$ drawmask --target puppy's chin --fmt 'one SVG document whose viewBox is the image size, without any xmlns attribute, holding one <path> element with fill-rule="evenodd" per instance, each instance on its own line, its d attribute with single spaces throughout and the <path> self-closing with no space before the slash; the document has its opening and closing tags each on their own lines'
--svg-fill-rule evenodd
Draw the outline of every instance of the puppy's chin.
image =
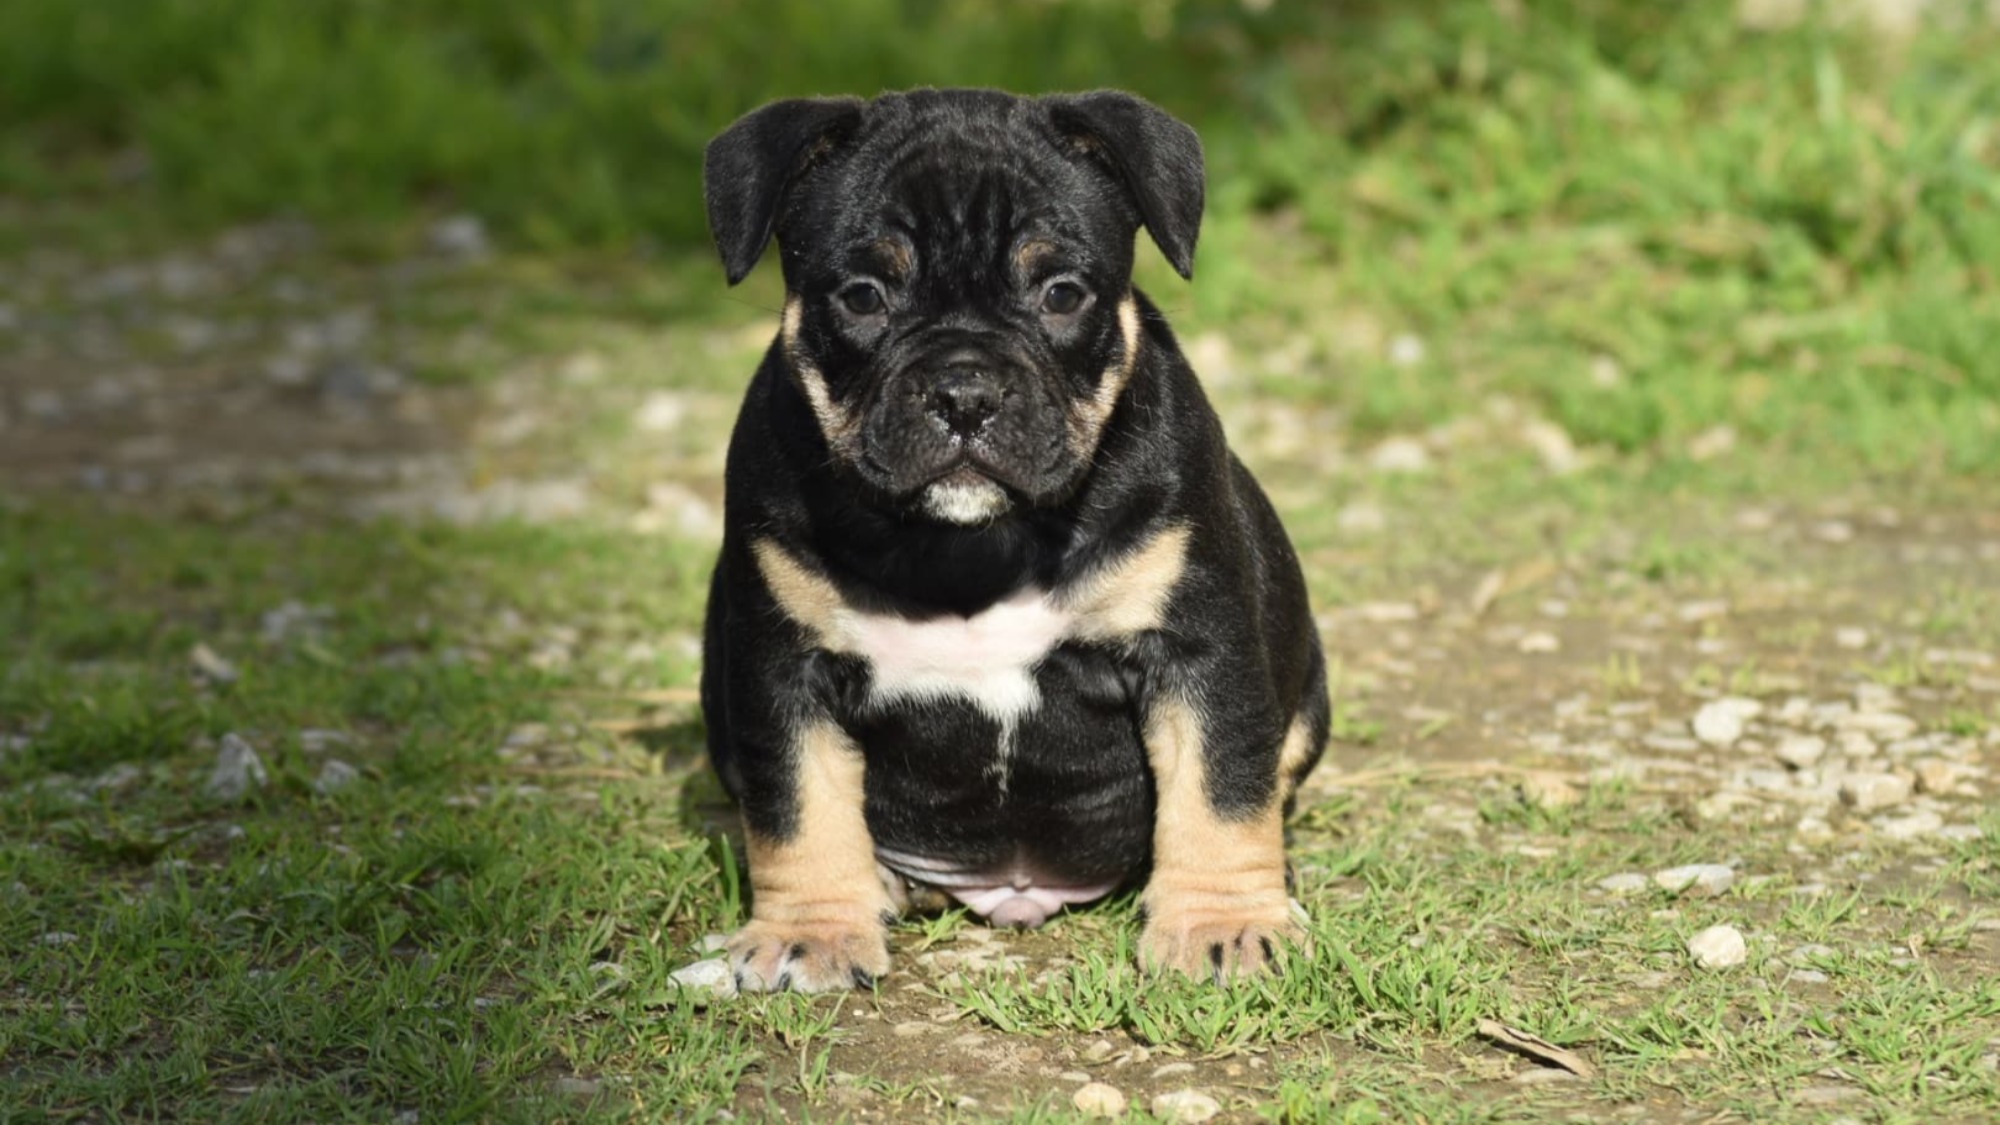
<svg viewBox="0 0 2000 1125">
<path fill-rule="evenodd" d="M 1013 505 L 1005 489 L 986 477 L 970 470 L 962 470 L 927 486 L 921 494 L 921 507 L 927 515 L 942 522 L 963 526 L 977 526 L 990 523 L 1006 513 Z"/>
</svg>

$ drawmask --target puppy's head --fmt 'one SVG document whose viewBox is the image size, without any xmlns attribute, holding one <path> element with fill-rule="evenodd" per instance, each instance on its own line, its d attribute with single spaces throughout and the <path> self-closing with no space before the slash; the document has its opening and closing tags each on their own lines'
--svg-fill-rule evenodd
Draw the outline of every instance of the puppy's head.
<svg viewBox="0 0 2000 1125">
<path fill-rule="evenodd" d="M 704 190 L 711 226 L 731 284 L 743 279 L 776 235 L 787 289 L 780 345 L 790 373 L 811 406 L 838 472 L 877 502 L 948 523 L 983 524 L 1021 508 L 1057 503 L 1084 477 L 1104 426 L 1137 361 L 1141 325 L 1130 282 L 1136 229 L 1143 224 L 1178 272 L 1190 276 L 1204 193 L 1201 145 L 1190 128 L 1143 100 L 1117 91 L 1026 99 L 998 92 L 923 90 L 874 99 L 803 99 L 772 103 L 744 117 L 709 144 Z"/>
</svg>

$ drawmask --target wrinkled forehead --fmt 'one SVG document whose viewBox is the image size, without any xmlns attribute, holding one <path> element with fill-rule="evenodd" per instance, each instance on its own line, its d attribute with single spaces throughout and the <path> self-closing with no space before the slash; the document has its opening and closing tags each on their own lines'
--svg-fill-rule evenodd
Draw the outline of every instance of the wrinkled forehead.
<svg viewBox="0 0 2000 1125">
<path fill-rule="evenodd" d="M 1129 222 L 1120 197 L 1092 166 L 1059 150 L 1050 135 L 1019 119 L 997 116 L 989 118 L 908 118 L 865 130 L 820 199 L 830 205 L 819 225 L 827 249 L 843 257 L 865 256 L 892 267 L 921 268 L 921 263 L 949 261 L 961 267 L 1020 260 L 1022 253 L 1053 245 L 1085 257 L 1112 253 L 1120 226 Z"/>
</svg>

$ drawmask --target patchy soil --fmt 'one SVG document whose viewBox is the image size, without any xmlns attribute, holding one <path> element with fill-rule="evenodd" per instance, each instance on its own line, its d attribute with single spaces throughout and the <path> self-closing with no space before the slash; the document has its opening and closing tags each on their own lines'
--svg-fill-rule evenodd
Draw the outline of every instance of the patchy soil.
<svg viewBox="0 0 2000 1125">
<path fill-rule="evenodd" d="M 1271 405 L 1248 376 L 1217 380 L 1223 412 L 1292 518 L 1319 597 L 1340 708 L 1334 747 L 1302 793 L 1293 836 L 1299 895 L 1320 921 L 1317 958 L 1291 967 L 1349 988 L 1330 1000 L 1310 981 L 1269 986 L 1265 1008 L 1232 1008 L 1225 993 L 1152 993 L 1129 971 L 1130 899 L 1063 917 L 1042 933 L 995 933 L 955 915 L 906 923 L 881 988 L 751 1022 L 759 1056 L 735 1089 L 735 1114 L 897 1120 L 921 1110 L 1021 1116 L 1129 1106 L 1168 1119 L 1446 1119 L 1709 1121 L 1770 1114 L 1898 1120 L 1897 1113 L 1982 1116 L 2000 1105 L 2000 906 L 1993 798 L 2000 761 L 2000 515 L 1955 504 L 1770 493 L 1691 502 L 1639 488 L 1571 506 L 1561 480 L 1587 467 L 1539 421 L 1506 406 L 1356 456 L 1307 432 L 1340 419 Z M 200 252 L 110 268 L 53 260 L 11 266 L 0 332 L 0 489 L 19 495 L 98 495 L 146 511 L 573 523 L 702 545 L 715 537 L 720 451 L 737 389 L 769 324 L 647 328 L 607 321 L 582 344 L 516 356 L 476 384 L 427 376 L 443 355 L 486 355 L 507 306 L 444 328 L 416 316 L 484 253 L 460 248 L 321 280 L 308 233 L 283 226 L 237 233 Z M 727 837 L 734 819 L 690 751 L 688 684 L 649 682 L 644 659 L 568 710 L 621 738 L 628 763 L 665 744 L 665 775 L 577 758 L 559 742 L 512 763 L 587 799 L 607 779 L 626 779 L 711 839 Z M 1486 472 L 1544 483 L 1554 529 L 1526 526 L 1472 485 Z M 622 659 L 573 623 L 556 621 L 532 660 L 587 672 Z M 1472 1032 L 1485 1017 L 1514 1023 L 1574 1050 L 1591 1073 L 1543 1064 Z M 1212 333 L 1190 345 L 1214 367 L 1252 371 L 1296 350 L 1283 340 L 1241 358 Z M 655 931 L 677 965 L 698 961 L 711 938 L 670 912 Z M 619 1074 L 575 1069 L 558 1093 L 617 1101 Z M 751 1002 L 687 988 L 674 997 L 726 1021 Z M 1889 990 L 1876 1008 L 1852 1006 L 1862 982 Z"/>
</svg>

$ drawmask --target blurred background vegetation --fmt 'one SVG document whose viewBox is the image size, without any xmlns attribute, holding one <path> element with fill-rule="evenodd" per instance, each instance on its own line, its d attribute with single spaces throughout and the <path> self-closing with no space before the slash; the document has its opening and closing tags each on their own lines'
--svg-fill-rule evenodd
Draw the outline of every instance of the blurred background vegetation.
<svg viewBox="0 0 2000 1125">
<path fill-rule="evenodd" d="M 1488 389 L 1528 397 L 1582 442 L 1635 451 L 1728 423 L 1752 439 L 1824 447 L 1884 469 L 2000 470 L 2000 64 L 2000 33 L 1976 11 L 1941 3 L 1904 35 L 1812 16 L 1761 27 L 1734 4 L 1540 0 L 1307 3 L 1290 0 L 546 0 L 12 0 L 0 8 L 0 193 L 99 230 L 191 230 L 288 213 L 351 232 L 408 229 L 413 216 L 472 212 L 516 250 L 697 255 L 706 246 L 698 182 L 701 145 L 733 117 L 772 97 L 941 84 L 1048 90 L 1122 85 L 1156 100 L 1197 125 L 1210 148 L 1212 195 L 1199 307 L 1218 317 L 1291 306 L 1302 321 L 1338 303 L 1455 347 L 1431 349 L 1431 366 L 1369 380 L 1350 394 L 1357 425 L 1387 427 L 1432 416 L 1440 400 Z"/>
</svg>

